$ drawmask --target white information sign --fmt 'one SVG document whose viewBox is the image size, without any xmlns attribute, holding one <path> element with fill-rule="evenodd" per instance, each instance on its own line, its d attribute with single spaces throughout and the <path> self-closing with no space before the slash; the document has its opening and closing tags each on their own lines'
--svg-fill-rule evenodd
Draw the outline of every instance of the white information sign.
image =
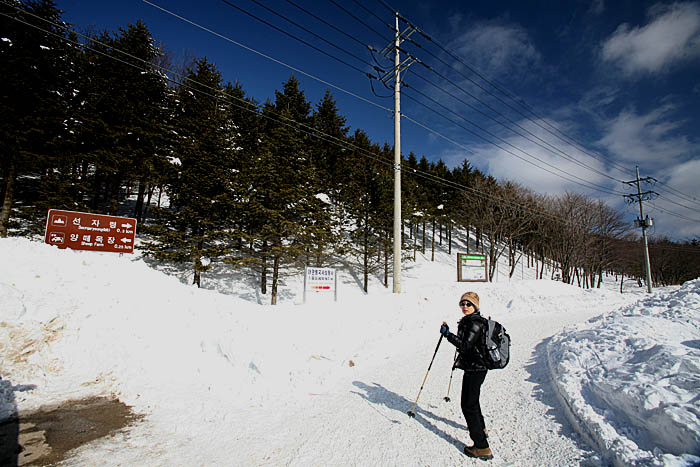
<svg viewBox="0 0 700 467">
<path fill-rule="evenodd" d="M 464 281 L 487 281 L 487 259 L 485 255 L 477 254 L 473 254 L 457 253 L 457 280 L 461 282 Z"/>
<path fill-rule="evenodd" d="M 304 302 L 306 302 L 308 292 L 314 295 L 332 296 L 334 300 L 337 300 L 336 273 L 335 269 L 331 268 L 309 267 L 305 267 L 304 288 Z"/>
</svg>

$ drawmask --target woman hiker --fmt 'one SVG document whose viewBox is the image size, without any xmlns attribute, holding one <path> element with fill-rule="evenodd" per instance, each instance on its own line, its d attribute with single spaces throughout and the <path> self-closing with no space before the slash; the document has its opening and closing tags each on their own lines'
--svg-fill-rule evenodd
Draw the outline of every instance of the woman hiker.
<svg viewBox="0 0 700 467">
<path fill-rule="evenodd" d="M 479 314 L 479 298 L 477 292 L 466 292 L 460 298 L 459 305 L 464 315 L 458 323 L 458 331 L 456 335 L 450 332 L 447 323 L 443 322 L 440 331 L 443 336 L 457 348 L 458 354 L 455 367 L 464 370 L 461 398 L 461 406 L 468 428 L 470 437 L 474 443 L 472 446 L 465 446 L 464 451 L 466 455 L 484 460 L 492 459 L 493 455 L 487 440 L 487 434 L 479 400 L 481 387 L 488 371 L 484 363 L 482 354 L 483 350 L 484 335 L 487 331 L 485 319 Z"/>
</svg>

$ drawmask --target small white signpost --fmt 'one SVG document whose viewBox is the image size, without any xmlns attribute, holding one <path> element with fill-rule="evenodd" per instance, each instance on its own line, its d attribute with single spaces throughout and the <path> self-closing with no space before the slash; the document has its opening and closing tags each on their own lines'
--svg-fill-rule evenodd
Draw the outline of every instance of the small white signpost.
<svg viewBox="0 0 700 467">
<path fill-rule="evenodd" d="M 305 304 L 307 300 L 307 293 L 310 293 L 315 296 L 321 296 L 328 297 L 333 296 L 333 300 L 337 302 L 337 282 L 335 269 L 331 268 L 305 267 L 304 284 L 303 299 Z"/>
</svg>

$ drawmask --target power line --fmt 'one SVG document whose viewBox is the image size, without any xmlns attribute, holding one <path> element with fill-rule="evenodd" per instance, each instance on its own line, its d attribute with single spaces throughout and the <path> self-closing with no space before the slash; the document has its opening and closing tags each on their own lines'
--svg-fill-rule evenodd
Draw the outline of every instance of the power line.
<svg viewBox="0 0 700 467">
<path fill-rule="evenodd" d="M 696 198 L 688 196 L 688 195 L 673 188 L 660 181 L 657 181 L 657 183 L 666 187 L 665 189 L 669 191 L 675 196 L 680 199 L 694 203 L 700 205 L 700 201 Z"/>
<path fill-rule="evenodd" d="M 226 0 L 220 0 L 224 3 L 250 16 L 266 25 L 275 29 L 295 39 L 300 41 L 306 45 L 324 53 L 324 54 L 329 55 L 307 42 L 302 40 L 295 36 L 239 7 Z M 342 51 L 345 50 L 331 43 L 305 28 L 299 25 L 295 22 L 275 12 L 261 4 L 256 0 L 251 0 L 255 3 L 264 7 L 269 11 L 282 18 L 299 27 L 330 44 Z M 578 176 L 572 175 L 573 177 L 588 183 L 588 185 L 583 184 L 579 184 L 585 187 L 596 189 L 595 186 L 601 187 L 597 190 L 610 194 L 621 194 L 611 192 L 601 186 L 586 181 Z M 515 148 L 520 151 L 537 160 L 557 170 L 559 169 L 519 148 Z M 472 122 L 468 122 L 492 136 L 498 138 L 498 137 Z M 549 172 L 557 176 L 559 176 L 575 183 L 577 183 L 569 178 L 547 170 Z M 350 65 L 345 61 L 339 60 L 340 62 L 357 70 L 357 68 Z M 500 140 L 511 146 L 516 147 L 502 139 Z M 541 169 L 546 170 L 536 164 L 532 164 Z M 358 70 L 362 73 L 364 71 Z M 340 9 L 340 6 L 336 4 Z"/>
<path fill-rule="evenodd" d="M 418 77 L 434 87 L 447 94 L 470 108 L 523 138 L 558 156 L 562 157 L 584 168 L 617 182 L 621 182 L 621 180 L 615 178 L 578 160 L 561 149 L 544 140 L 497 110 L 493 108 L 448 78 L 444 76 L 427 65 L 423 64 L 427 68 L 435 73 L 442 78 L 468 95 L 484 105 L 490 110 L 530 135 L 548 146 L 547 148 L 542 144 L 509 127 L 502 122 L 491 116 L 439 86 L 417 73 L 409 70 L 413 75 Z"/>
<path fill-rule="evenodd" d="M 419 33 L 427 40 L 435 44 L 442 50 L 454 59 L 463 64 L 466 68 L 502 94 L 544 122 L 551 128 L 568 139 L 565 140 L 556 135 L 536 121 L 532 120 L 506 102 L 498 96 L 472 79 L 461 71 L 438 56 L 434 54 L 429 50 L 424 48 L 413 40 L 409 40 L 412 44 L 425 51 L 439 61 L 459 73 L 478 87 L 527 119 L 557 137 L 568 143 L 573 144 L 586 154 L 599 158 L 602 157 L 595 153 L 588 152 L 579 141 L 563 132 L 550 124 L 521 99 L 515 99 L 510 93 L 505 91 L 501 86 L 497 85 L 463 61 L 461 58 L 453 54 L 437 41 L 433 39 L 413 24 L 408 20 L 402 17 L 405 22 L 416 28 Z M 492 108 L 472 94 L 468 92 L 448 78 L 440 74 L 435 70 L 423 64 L 428 68 L 461 90 L 477 100 L 502 117 L 522 128 L 521 126 L 506 117 L 506 116 Z M 677 193 L 678 197 L 694 203 L 700 204 L 698 200 L 689 197 L 685 194 L 669 186 L 664 184 L 669 191 Z M 377 1 L 393 13 L 398 11 L 382 0 Z M 577 161 L 572 161 L 584 166 L 616 181 L 621 181 L 600 172 Z M 627 169 L 612 161 L 606 161 L 623 172 Z M 666 201 L 688 209 L 695 210 L 695 209 L 665 198 Z M 665 210 L 668 213 L 692 221 L 696 221 L 687 217 Z M 412 73 L 424 79 L 426 79 L 416 73 Z M 438 87 L 445 93 L 444 89 Z M 494 119 L 497 123 L 503 124 Z"/>
<path fill-rule="evenodd" d="M 381 33 L 353 14 L 345 8 L 337 3 L 337 2 L 333 0 L 329 0 L 330 2 L 342 11 L 355 20 L 360 23 L 373 32 L 382 39 L 383 42 L 392 42 L 393 39 L 385 37 Z M 388 27 L 393 30 L 391 26 Z"/>
<path fill-rule="evenodd" d="M 319 131 L 312 127 L 282 115 L 279 116 L 295 125 L 273 118 L 268 115 L 257 113 L 262 109 L 262 105 L 256 105 L 244 99 L 229 94 L 221 90 L 188 78 L 187 81 L 213 92 L 208 92 L 196 87 L 186 84 L 184 80 L 178 82 L 165 74 L 165 79 L 200 94 L 216 99 L 223 97 L 228 99 L 228 103 L 237 108 L 257 114 L 264 118 L 289 127 L 308 135 L 322 140 L 343 148 L 357 151 L 360 155 L 388 166 L 393 166 L 393 163 L 347 141 Z M 30 15 L 47 23 L 55 25 L 95 43 L 136 60 L 141 63 L 140 66 L 91 47 L 85 44 L 81 44 L 52 32 L 3 13 L 1 15 L 55 36 L 67 42 L 86 49 L 126 65 L 142 70 L 145 65 L 182 78 L 183 75 L 172 70 L 149 62 L 96 39 L 77 32 L 64 25 L 52 22 L 31 13 L 14 8 L 23 13 Z M 464 185 L 459 184 L 420 170 L 403 167 L 403 172 L 474 195 L 482 199 L 494 201 L 500 204 L 517 208 L 560 222 L 573 225 L 570 220 L 549 214 L 545 211 L 537 211 L 515 202 L 505 200 Z M 235 104 L 231 99 L 243 102 L 245 106 Z"/>
<path fill-rule="evenodd" d="M 582 183 L 543 167 L 535 163 L 492 141 L 449 118 L 409 95 L 405 94 L 408 98 L 461 128 L 473 135 L 509 154 L 553 175 L 585 187 L 608 194 L 619 195 L 623 193 L 619 192 L 614 192 L 598 185 L 592 184 L 577 176 L 573 175 L 571 176 L 585 182 Z M 505 144 L 550 167 L 556 170 L 563 171 L 523 150 L 465 118 L 457 114 L 450 109 L 432 99 L 411 86 L 412 90 L 435 103 L 447 111 L 456 115 L 490 136 L 499 140 Z"/>
<path fill-rule="evenodd" d="M 322 79 L 316 76 L 256 50 L 252 48 L 214 31 L 191 20 L 164 8 L 147 0 L 142 1 L 170 15 L 207 32 L 215 36 L 225 40 L 260 56 L 317 81 L 340 91 L 387 112 L 393 113 L 392 109 L 381 105 Z M 472 153 L 472 151 L 416 119 L 402 113 L 402 117 L 440 137 Z"/>
<path fill-rule="evenodd" d="M 674 201 L 663 197 L 659 196 L 659 198 L 666 202 L 671 203 L 680 207 L 686 208 L 686 209 L 694 211 L 700 213 L 700 210 L 695 208 L 690 207 Z"/>
<path fill-rule="evenodd" d="M 661 207 L 656 205 L 655 203 L 650 201 L 649 203 L 653 208 L 672 216 L 688 221 L 696 223 L 700 223 L 700 219 L 693 219 L 674 212 Z"/>
<path fill-rule="evenodd" d="M 583 153 L 609 164 L 623 173 L 627 171 L 627 168 L 595 152 L 591 152 L 581 143 L 574 138 L 568 135 L 549 123 L 544 117 L 538 114 L 528 106 L 524 108 L 536 118 L 535 120 L 525 114 L 520 110 L 514 107 L 497 95 L 477 82 L 453 65 L 448 63 L 438 56 L 426 48 L 421 47 L 418 43 L 412 42 L 417 46 L 436 59 L 461 75 L 480 89 L 496 99 L 504 105 L 553 136 L 566 143 L 571 145 Z M 519 101 L 488 80 L 475 70 L 465 63 L 458 57 L 452 54 L 441 46 L 435 41 L 428 39 L 435 43 L 453 58 L 461 62 L 465 67 L 488 83 L 511 100 L 521 105 Z M 549 128 L 542 125 L 539 121 L 545 122 Z"/>
<path fill-rule="evenodd" d="M 393 30 L 392 26 L 391 25 L 386 23 L 385 20 L 380 17 L 375 13 L 366 7 L 356 0 L 352 0 L 353 2 L 372 16 L 376 18 L 379 22 L 383 24 L 388 28 L 392 30 Z"/>
<path fill-rule="evenodd" d="M 427 40 L 435 44 L 442 50 L 455 60 L 459 61 L 466 68 L 509 99 L 517 104 L 534 116 L 538 120 L 534 120 L 526 115 L 520 110 L 514 107 L 497 95 L 477 82 L 453 65 L 448 63 L 438 56 L 427 49 L 414 42 L 412 43 L 439 61 L 452 69 L 479 88 L 499 101 L 508 108 L 521 115 L 526 119 L 562 141 L 575 147 L 580 151 L 590 156 L 609 164 L 622 172 L 628 171 L 625 167 L 595 152 L 589 151 L 583 143 L 563 132 L 558 128 L 550 124 L 547 119 L 535 112 L 532 107 L 522 102 L 522 98 L 517 99 L 477 71 L 466 63 L 459 57 L 447 50 L 446 48 L 419 29 L 418 32 Z M 548 128 L 542 125 L 539 121 L 545 122 Z"/>
<path fill-rule="evenodd" d="M 466 63 L 459 57 L 452 53 L 426 33 L 412 23 L 410 20 L 403 19 L 414 27 L 428 41 L 433 43 L 455 60 L 459 61 L 463 65 L 470 71 L 505 96 L 532 114 L 538 119 L 544 122 L 555 131 L 566 138 L 566 140 L 543 126 L 538 121 L 533 120 L 489 90 L 454 66 L 414 41 L 409 41 L 445 65 L 457 72 L 482 90 L 498 100 L 509 108 L 522 116 L 549 133 L 567 143 L 572 145 L 583 152 L 593 157 L 598 158 L 614 166 L 619 170 L 626 172 L 626 168 L 593 152 L 589 152 L 580 142 L 548 123 L 545 118 L 537 114 L 530 106 L 523 103 L 521 99 L 515 99 L 510 93 L 505 91 L 502 87 L 495 84 L 472 67 Z M 382 0 L 378 0 L 382 5 L 391 11 L 392 7 Z"/>
<path fill-rule="evenodd" d="M 285 116 L 277 114 L 282 118 L 296 124 L 296 126 L 292 125 L 258 112 L 265 108 L 261 105 L 256 105 L 239 97 L 230 95 L 223 91 L 191 79 L 186 80 L 190 82 L 216 93 L 214 94 L 186 84 L 185 80 L 177 81 L 165 75 L 165 79 L 193 91 L 215 99 L 222 96 L 243 102 L 245 107 L 229 101 L 228 103 L 238 108 L 258 114 L 262 117 L 334 144 L 341 146 L 345 149 L 362 149 L 346 141 L 327 134 L 305 124 Z M 148 67 L 154 67 L 164 72 L 183 78 L 183 75 L 167 68 L 149 62 L 96 39 L 79 33 L 63 25 L 55 23 L 28 12 L 17 9 L 21 12 L 74 33 L 88 40 L 120 53 L 130 58 L 137 60 Z M 143 67 L 111 55 L 86 45 L 76 42 L 47 30 L 0 12 L 1 15 L 31 27 L 53 35 L 76 46 L 87 49 L 128 66 L 141 70 Z M 369 157 L 388 166 L 393 164 L 377 157 Z M 300 130 L 299 126 L 308 128 Z M 318 136 L 318 133 L 322 135 L 328 139 Z"/>
<path fill-rule="evenodd" d="M 441 87 L 422 76 L 409 70 L 413 75 L 418 77 L 466 105 L 525 139 L 556 155 L 563 157 L 573 163 L 618 182 L 622 181 L 591 167 L 569 155 L 564 151 L 552 145 L 531 132 L 487 104 L 472 94 L 456 83 L 435 70 L 431 67 L 419 60 L 426 68 L 427 68 L 465 93 L 483 104 L 492 111 L 505 119 L 512 124 L 518 127 L 549 146 L 554 149 L 548 148 L 517 131 L 507 126 L 502 122 L 483 112 Z M 464 118 L 456 113 L 421 93 L 425 97 L 468 122 L 483 131 L 546 165 L 551 167 L 556 170 L 561 170 L 506 141 L 471 121 Z M 620 195 L 622 192 L 611 192 L 609 189 L 583 179 L 577 176 L 571 175 L 587 184 L 582 186 L 609 194 Z M 535 164 L 534 165 L 539 168 L 545 170 L 555 175 L 566 179 L 575 183 L 579 183 L 568 178 L 547 170 Z M 487 140 L 482 137 L 483 139 L 491 144 L 496 144 Z M 462 128 L 471 132 L 471 131 L 458 124 Z M 444 115 L 437 113 L 445 119 Z M 452 119 L 447 119 L 454 123 Z M 358 2 L 354 2 L 361 6 Z"/>
<path fill-rule="evenodd" d="M 492 79 L 488 78 L 466 63 L 459 57 L 452 53 L 445 47 L 428 35 L 409 20 L 401 18 L 416 29 L 427 40 L 433 43 L 448 55 L 462 64 L 467 69 L 487 83 L 493 88 L 549 126 L 553 130 L 561 136 L 556 135 L 546 128 L 541 125 L 537 120 L 533 120 L 526 116 L 520 111 L 516 109 L 495 94 L 472 79 L 461 70 L 448 63 L 427 49 L 422 47 L 413 40 L 409 41 L 461 75 L 487 93 L 492 96 L 536 125 L 565 142 L 576 147 L 582 152 L 588 155 L 599 159 L 610 164 L 618 170 L 622 172 L 626 173 L 628 169 L 614 161 L 610 160 L 595 152 L 588 151 L 583 143 L 552 125 L 521 98 L 516 98 L 508 92 L 504 90 L 502 86 L 495 84 Z M 665 184 L 662 184 L 670 191 L 674 192 L 680 198 L 700 205 L 700 201 L 691 197 Z M 398 11 L 382 0 L 376 0 L 391 12 Z"/>
<path fill-rule="evenodd" d="M 370 78 L 374 78 L 361 69 L 325 51 L 302 39 L 274 25 L 246 10 L 226 0 L 221 0 L 221 2 L 276 30 L 333 59 L 361 73 L 365 74 Z M 254 0 L 250 0 L 297 26 L 319 38 L 345 53 L 349 54 L 358 60 L 363 62 L 371 67 L 372 65 L 358 57 L 344 50 L 315 34 L 309 31 L 305 28 L 280 15 L 267 7 Z"/>
<path fill-rule="evenodd" d="M 364 156 L 388 166 L 394 165 L 390 162 L 382 159 L 350 143 L 319 131 L 314 128 L 286 117 L 281 117 L 294 123 L 296 126 L 278 120 L 265 115 L 260 116 L 298 130 L 306 134 L 346 149 L 354 149 Z M 46 22 L 60 27 L 96 43 L 137 60 L 150 67 L 154 67 L 177 76 L 183 76 L 171 70 L 148 62 L 95 39 L 76 32 L 61 24 L 55 23 L 28 12 L 12 7 L 17 10 Z M 480 192 L 470 187 L 454 183 L 428 173 L 421 173 L 416 169 L 405 169 L 405 171 L 440 184 L 474 194 L 485 199 L 494 199 L 491 194 Z M 72 44 L 83 47 L 127 65 L 142 69 L 139 65 L 128 62 L 85 45 L 77 43 L 54 33 L 0 12 L 4 16 L 53 35 Z M 208 87 L 220 95 L 244 102 L 245 108 L 230 101 L 230 104 L 238 108 L 256 113 L 261 108 L 246 100 L 232 96 L 220 90 Z M 165 76 L 167 80 L 213 98 L 221 97 L 203 91 Z M 548 217 L 569 224 L 569 220 L 537 211 L 531 212 Z M 205 87 L 209 86 L 189 80 L 193 83 Z M 299 126 L 304 126 L 309 129 L 308 131 L 300 129 Z M 522 209 L 528 209 L 515 203 L 516 206 Z M 504 200 L 496 199 L 502 203 L 509 203 Z M 429 132 L 434 130 L 425 127 Z M 420 126 L 420 122 L 412 121 Z M 251 107 L 257 109 L 252 111 Z"/>
<path fill-rule="evenodd" d="M 147 0 L 142 1 L 170 15 L 220 38 L 236 45 L 242 48 L 285 67 L 333 88 L 385 111 L 392 112 L 392 109 L 380 105 L 355 93 L 333 84 L 302 70 L 252 48 L 214 31 L 191 20 L 175 13 Z"/>
<path fill-rule="evenodd" d="M 303 12 L 321 22 L 350 39 L 356 42 L 362 46 L 367 48 L 371 47 L 362 42 L 354 36 L 341 29 L 322 18 L 318 16 L 306 9 L 291 0 L 285 0 L 290 4 L 297 8 Z"/>
</svg>

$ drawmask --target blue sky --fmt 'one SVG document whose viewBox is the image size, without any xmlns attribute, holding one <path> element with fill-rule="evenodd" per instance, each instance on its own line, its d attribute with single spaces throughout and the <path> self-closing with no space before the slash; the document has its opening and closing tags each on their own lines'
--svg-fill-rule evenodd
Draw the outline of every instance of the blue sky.
<svg viewBox="0 0 700 467">
<path fill-rule="evenodd" d="M 661 196 L 645 204 L 645 210 L 656 222 L 650 233 L 683 240 L 700 235 L 700 2 L 660 2 L 637 0 L 568 0 L 437 2 L 384 0 L 311 1 L 307 0 L 205 0 L 197 2 L 152 0 L 124 0 L 118 3 L 74 0 L 58 0 L 65 19 L 80 29 L 114 30 L 141 19 L 172 58 L 174 68 L 190 57 L 206 57 L 215 63 L 227 81 L 239 81 L 248 95 L 263 103 L 294 72 L 309 100 L 315 104 L 329 88 L 352 129 L 364 129 L 375 142 L 393 144 L 393 97 L 390 91 L 374 80 L 374 92 L 365 73 L 375 73 L 371 65 L 390 66 L 391 62 L 366 48 L 366 44 L 380 50 L 391 40 L 394 21 L 389 5 L 432 39 L 415 32 L 402 46 L 430 68 L 415 62 L 404 75 L 406 86 L 402 90 L 402 152 L 442 160 L 452 168 L 466 159 L 474 166 L 498 178 L 516 181 L 541 193 L 559 194 L 569 190 L 598 198 L 623 211 L 630 221 L 639 214 L 638 205 L 626 205 L 622 195 L 636 192 L 623 182 L 634 180 L 637 165 L 642 177 L 655 177 L 659 183 L 643 185 L 643 191 L 653 190 Z M 232 5 L 248 12 L 326 52 L 327 56 L 246 14 Z M 304 31 L 283 18 L 305 27 Z M 182 17 L 177 18 L 153 4 Z"/>
</svg>

